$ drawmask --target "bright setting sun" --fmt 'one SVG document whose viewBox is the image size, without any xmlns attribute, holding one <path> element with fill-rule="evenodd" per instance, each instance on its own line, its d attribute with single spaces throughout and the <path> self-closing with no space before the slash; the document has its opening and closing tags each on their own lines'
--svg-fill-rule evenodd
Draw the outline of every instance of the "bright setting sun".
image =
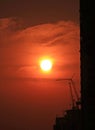
<svg viewBox="0 0 95 130">
<path fill-rule="evenodd" d="M 40 64 L 41 69 L 44 71 L 46 71 L 46 72 L 51 70 L 52 66 L 52 61 L 48 59 L 44 59 L 46 60 L 42 60 Z"/>
</svg>

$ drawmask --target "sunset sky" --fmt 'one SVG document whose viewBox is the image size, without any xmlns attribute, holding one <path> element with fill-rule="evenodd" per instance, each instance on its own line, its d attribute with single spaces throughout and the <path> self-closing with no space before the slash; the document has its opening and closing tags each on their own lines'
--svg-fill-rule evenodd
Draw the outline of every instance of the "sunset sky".
<svg viewBox="0 0 95 130">
<path fill-rule="evenodd" d="M 62 115 L 65 110 L 70 108 L 71 100 L 70 96 L 70 92 L 67 81 L 55 81 L 55 79 L 62 78 L 73 78 L 78 94 L 80 94 L 80 38 L 79 15 L 79 0 L 46 0 L 18 0 L 0 0 L 0 129 L 3 130 L 52 130 L 53 126 L 56 116 Z M 52 69 L 47 73 L 41 70 L 40 65 L 40 61 L 47 58 L 51 60 L 53 64 Z M 41 79 L 45 78 L 45 80 Z"/>
</svg>

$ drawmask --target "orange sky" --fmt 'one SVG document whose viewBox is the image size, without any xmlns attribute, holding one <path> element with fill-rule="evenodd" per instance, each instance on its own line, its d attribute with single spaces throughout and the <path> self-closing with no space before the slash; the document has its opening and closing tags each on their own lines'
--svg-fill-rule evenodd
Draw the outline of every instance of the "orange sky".
<svg viewBox="0 0 95 130">
<path fill-rule="evenodd" d="M 6 121 L 10 123 L 12 118 L 12 124 L 16 125 L 14 121 L 19 119 L 22 124 L 17 123 L 17 127 L 25 123 L 25 127 L 30 126 L 32 121 L 33 128 L 35 128 L 37 124 L 40 128 L 40 124 L 44 122 L 43 128 L 44 130 L 49 123 L 51 126 L 56 116 L 56 114 L 60 114 L 64 110 L 70 107 L 70 97 L 69 93 L 68 84 L 60 82 L 56 83 L 53 81 L 44 82 L 40 81 L 32 81 L 32 78 L 69 78 L 73 77 L 78 93 L 80 93 L 80 51 L 79 53 L 80 47 L 80 36 L 79 38 L 80 32 L 79 25 L 73 22 L 60 20 L 58 22 L 50 23 L 46 23 L 28 27 L 24 29 L 18 29 L 19 23 L 15 21 L 11 18 L 2 18 L 0 21 L 0 61 L 1 59 L 0 66 L 0 82 L 1 110 L 4 112 L 1 115 L 3 121 L 5 116 L 6 119 Z M 50 73 L 46 74 L 42 72 L 39 65 L 39 60 L 43 57 L 48 57 L 53 60 L 54 64 L 52 69 Z M 7 111 L 10 111 L 8 116 L 6 116 L 8 114 Z M 10 119 L 11 120 L 7 120 L 7 118 Z M 28 118 L 28 121 L 25 119 Z M 14 114 L 15 112 L 15 116 L 13 116 Z"/>
<path fill-rule="evenodd" d="M 79 48 L 79 27 L 78 25 L 71 22 L 60 21 L 53 24 L 46 24 L 38 25 L 33 27 L 29 27 L 25 29 L 17 31 L 16 30 L 10 28 L 15 28 L 16 24 L 12 19 L 6 19 L 2 19 L 0 20 L 1 24 L 0 31 L 1 38 L 0 36 L 1 41 L 0 48 L 0 59 L 1 57 L 2 61 L 0 64 L 1 68 L 1 72 L 0 76 L 17 77 L 29 77 L 29 78 L 38 76 L 37 77 L 41 76 L 41 74 L 39 66 L 39 59 L 43 57 L 47 57 L 51 58 L 54 62 L 53 70 L 52 71 L 49 76 L 50 77 L 62 77 L 60 78 L 67 77 L 71 77 L 74 73 L 75 75 L 79 74 L 80 57 Z M 47 75 L 42 75 L 45 76 Z"/>
</svg>

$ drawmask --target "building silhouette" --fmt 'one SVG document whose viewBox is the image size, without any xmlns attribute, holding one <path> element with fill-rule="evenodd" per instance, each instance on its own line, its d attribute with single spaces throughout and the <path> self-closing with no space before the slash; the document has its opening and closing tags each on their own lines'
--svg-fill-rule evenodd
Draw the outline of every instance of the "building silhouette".
<svg viewBox="0 0 95 130">
<path fill-rule="evenodd" d="M 94 16 L 93 14 L 95 9 L 94 4 L 95 6 L 94 1 L 86 0 L 80 0 L 80 51 L 81 57 L 80 56 L 81 66 L 80 64 L 81 71 L 81 113 L 80 111 L 82 117 L 80 118 L 80 114 L 79 116 L 77 112 L 77 117 L 79 120 L 82 119 L 79 124 L 75 121 L 75 125 L 76 127 L 76 123 L 79 126 L 80 123 L 81 123 L 81 129 L 80 128 L 80 126 L 78 129 L 79 130 L 93 130 L 95 129 L 95 71 L 94 73 L 95 67 L 95 61 L 94 63 L 95 55 L 95 43 L 94 41 L 95 37 L 93 32 L 95 31 L 94 26 Z M 57 117 L 55 121 L 55 123 L 53 129 L 54 130 L 77 130 L 77 127 L 76 129 L 74 127 L 68 128 L 71 124 L 72 120 L 68 121 L 67 120 L 66 115 L 63 117 Z M 72 110 L 71 109 L 70 113 L 67 112 L 68 117 L 74 114 L 74 112 L 73 110 L 73 114 L 70 114 Z M 77 121 L 79 122 L 78 119 Z M 69 119 L 71 119 L 70 117 Z"/>
<path fill-rule="evenodd" d="M 81 120 L 82 122 L 81 117 L 81 108 L 79 107 L 77 107 L 77 105 L 71 109 L 65 111 L 65 115 L 61 117 L 56 117 L 55 123 L 53 127 L 53 130 L 82 130 L 81 127 L 81 123 L 82 125 Z"/>
<path fill-rule="evenodd" d="M 94 16 L 93 14 L 95 10 L 95 6 L 94 1 L 86 0 L 80 0 L 80 43 L 81 63 L 81 92 L 82 110 L 82 129 L 85 130 L 94 130 L 95 128 L 95 88 L 94 90 L 95 86 L 95 61 L 94 63 L 95 55 L 95 37 L 93 32 L 95 31 L 94 27 L 95 19 L 94 21 Z"/>
</svg>

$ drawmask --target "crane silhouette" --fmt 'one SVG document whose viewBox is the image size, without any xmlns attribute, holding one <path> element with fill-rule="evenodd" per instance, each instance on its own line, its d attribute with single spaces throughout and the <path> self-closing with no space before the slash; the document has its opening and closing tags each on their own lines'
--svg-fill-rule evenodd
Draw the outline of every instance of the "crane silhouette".
<svg viewBox="0 0 95 130">
<path fill-rule="evenodd" d="M 80 99 L 75 86 L 74 82 L 72 78 L 58 78 L 60 79 L 56 79 L 56 81 L 68 81 L 69 85 L 71 98 L 72 104 L 72 108 L 75 109 L 80 107 L 81 103 Z M 73 92 L 75 94 L 76 98 L 75 100 L 74 97 Z"/>
<path fill-rule="evenodd" d="M 78 108 L 78 110 L 81 106 L 81 99 L 79 97 L 78 93 L 76 89 L 75 84 L 73 80 L 73 76 L 70 78 L 59 78 L 55 79 L 45 78 L 32 78 L 32 80 L 37 81 L 37 80 L 46 81 L 48 80 L 53 81 L 67 81 L 69 84 L 70 92 L 72 105 L 72 109 L 74 109 Z M 76 96 L 76 99 L 73 97 Z"/>
</svg>

